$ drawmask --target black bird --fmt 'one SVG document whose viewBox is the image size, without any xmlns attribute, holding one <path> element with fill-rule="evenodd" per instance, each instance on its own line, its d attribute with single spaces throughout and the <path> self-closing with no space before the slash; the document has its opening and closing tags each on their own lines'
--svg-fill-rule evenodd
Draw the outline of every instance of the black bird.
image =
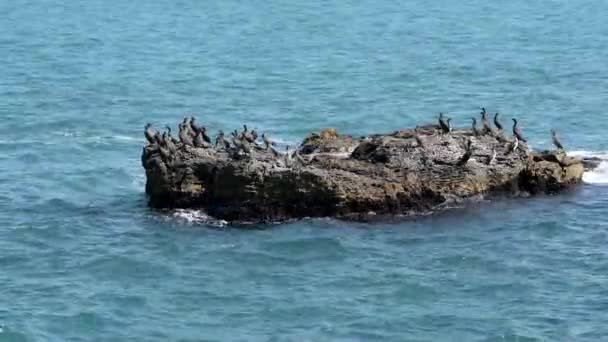
<svg viewBox="0 0 608 342">
<path fill-rule="evenodd" d="M 220 147 L 230 148 L 230 144 L 225 140 L 225 135 L 223 131 L 221 129 L 215 139 L 215 146 L 217 149 L 218 145 Z"/>
<path fill-rule="evenodd" d="M 179 134 L 179 138 L 182 144 L 187 145 L 193 146 L 193 141 L 191 135 L 190 136 L 188 125 L 182 122 L 179 126 L 180 130 Z"/>
<path fill-rule="evenodd" d="M 171 127 L 167 125 L 166 127 L 168 132 L 167 136 L 169 141 L 170 141 L 174 144 L 177 144 L 179 141 L 172 136 L 171 133 Z"/>
<path fill-rule="evenodd" d="M 254 143 L 255 142 L 255 138 L 253 136 L 250 132 L 243 132 L 242 135 L 242 139 L 250 143 Z"/>
<path fill-rule="evenodd" d="M 516 135 L 513 142 L 509 144 L 507 153 L 511 153 L 516 151 L 519 145 L 519 141 Z"/>
<path fill-rule="evenodd" d="M 207 135 L 207 131 L 205 126 L 203 126 L 199 128 L 199 133 L 201 134 L 202 138 L 206 143 L 210 144 L 211 142 L 211 140 L 209 136 Z"/>
<path fill-rule="evenodd" d="M 233 137 L 232 140 L 232 141 L 235 146 L 237 150 L 237 153 L 239 150 L 243 150 L 245 153 L 249 153 L 251 151 L 247 143 L 242 141 L 237 138 Z"/>
<path fill-rule="evenodd" d="M 557 135 L 556 131 L 552 129 L 551 131 L 553 144 L 560 150 L 564 150 L 564 148 L 560 141 L 559 140 L 557 136 Z"/>
<path fill-rule="evenodd" d="M 268 150 L 271 144 L 272 145 L 274 144 L 269 140 L 268 136 L 264 133 L 263 132 L 262 137 L 265 147 L 265 149 Z"/>
<path fill-rule="evenodd" d="M 148 123 L 145 125 L 144 134 L 149 143 L 149 144 L 153 144 L 157 143 L 155 136 L 158 132 L 150 127 L 153 126 L 149 123 Z"/>
<path fill-rule="evenodd" d="M 512 119 L 514 123 L 513 128 L 513 133 L 515 137 L 519 140 L 524 141 L 522 142 L 527 142 L 522 133 L 519 127 L 517 127 L 518 123 L 516 119 L 514 117 L 513 119 Z"/>
<path fill-rule="evenodd" d="M 164 143 L 163 145 L 167 147 L 168 150 L 172 153 L 173 153 L 177 152 L 177 148 L 174 142 L 172 136 L 171 138 L 170 133 L 164 133 L 163 136 Z"/>
<path fill-rule="evenodd" d="M 205 147 L 205 141 L 202 136 L 201 132 L 199 131 L 196 135 L 193 140 L 194 144 L 194 146 L 200 148 Z"/>
<path fill-rule="evenodd" d="M 195 123 L 196 119 L 194 116 L 191 116 L 190 118 L 189 127 L 194 135 L 197 135 L 200 129 Z"/>
<path fill-rule="evenodd" d="M 488 161 L 487 164 L 490 165 L 496 160 L 496 157 L 497 153 L 495 149 L 493 147 L 492 151 L 492 155 L 488 157 Z"/>
<path fill-rule="evenodd" d="M 476 118 L 472 117 L 472 131 L 474 136 L 478 136 L 479 134 L 479 132 L 477 128 L 477 123 Z"/>
<path fill-rule="evenodd" d="M 482 107 L 481 118 L 482 116 L 483 133 L 485 134 L 492 133 L 492 129 L 487 119 L 487 114 L 484 107 L 483 109 Z"/>
<path fill-rule="evenodd" d="M 169 150 L 168 150 L 161 146 L 159 146 L 159 151 L 163 161 L 169 161 L 172 157 L 172 155 Z"/>
<path fill-rule="evenodd" d="M 439 124 L 443 133 L 449 133 L 449 127 L 445 121 L 444 122 L 444 118 L 443 113 L 440 113 L 438 121 L 439 121 Z"/>
<path fill-rule="evenodd" d="M 458 166 L 462 166 L 466 164 L 472 155 L 473 151 L 472 145 L 472 141 L 469 139 L 466 146 L 464 155 L 463 155 L 457 163 Z"/>
<path fill-rule="evenodd" d="M 162 142 L 162 138 L 161 134 L 157 131 L 156 130 L 154 137 L 155 140 L 157 144 L 161 144 Z"/>
<path fill-rule="evenodd" d="M 502 125 L 498 120 L 499 113 L 497 113 L 499 112 L 495 113 L 494 119 L 494 123 L 498 130 L 502 131 L 503 130 L 503 126 Z"/>
</svg>

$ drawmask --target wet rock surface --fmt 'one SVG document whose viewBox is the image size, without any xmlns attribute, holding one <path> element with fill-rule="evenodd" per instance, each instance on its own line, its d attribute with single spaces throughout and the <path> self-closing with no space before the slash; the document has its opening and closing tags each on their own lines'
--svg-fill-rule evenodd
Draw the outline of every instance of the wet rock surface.
<svg viewBox="0 0 608 342">
<path fill-rule="evenodd" d="M 306 137 L 297 149 L 284 152 L 275 146 L 235 132 L 235 140 L 196 146 L 174 140 L 167 145 L 160 136 L 150 138 L 141 155 L 147 178 L 146 189 L 150 206 L 157 208 L 190 208 L 203 209 L 211 216 L 233 222 L 265 222 L 307 217 L 331 217 L 360 220 L 430 214 L 456 203 L 492 196 L 524 196 L 545 193 L 554 193 L 580 182 L 584 171 L 594 167 L 594 161 L 570 157 L 561 151 L 530 151 L 525 143 L 520 141 L 514 150 L 514 140 L 500 132 L 476 135 L 470 130 L 457 130 L 444 134 L 439 126 L 427 126 L 358 138 L 342 135 L 330 128 Z"/>
</svg>

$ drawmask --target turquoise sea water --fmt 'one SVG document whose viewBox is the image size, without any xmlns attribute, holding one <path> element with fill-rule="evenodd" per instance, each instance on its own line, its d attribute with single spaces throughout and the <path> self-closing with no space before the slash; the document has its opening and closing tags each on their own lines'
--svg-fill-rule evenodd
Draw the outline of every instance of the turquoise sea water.
<svg viewBox="0 0 608 342">
<path fill-rule="evenodd" d="M 533 147 L 549 147 L 549 128 L 557 128 L 569 150 L 603 156 L 608 149 L 606 113 L 608 106 L 608 2 L 595 0 L 547 1 L 342 1 L 150 1 L 0 0 L 0 341 L 595 341 L 608 340 L 608 186 L 608 164 L 584 177 L 589 184 L 559 196 L 485 203 L 432 217 L 393 223 L 362 224 L 322 219 L 243 229 L 224 227 L 197 211 L 158 213 L 147 209 L 140 157 L 145 122 L 175 125 L 185 113 L 193 113 L 212 130 L 232 130 L 246 123 L 286 143 L 294 143 L 310 131 L 332 126 L 349 134 L 383 133 L 433 120 L 438 111 L 450 112 L 456 125 L 467 125 L 480 106 L 518 118 Z"/>
</svg>

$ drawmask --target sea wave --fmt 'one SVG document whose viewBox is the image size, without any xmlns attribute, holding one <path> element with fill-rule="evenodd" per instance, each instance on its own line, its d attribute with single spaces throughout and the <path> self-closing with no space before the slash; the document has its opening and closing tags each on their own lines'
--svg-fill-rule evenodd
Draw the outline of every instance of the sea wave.
<svg viewBox="0 0 608 342">
<path fill-rule="evenodd" d="M 583 176 L 583 182 L 590 184 L 608 184 L 608 151 L 589 151 L 582 150 L 578 151 L 572 151 L 567 153 L 570 155 L 580 157 L 599 158 L 601 161 L 597 168 L 591 171 L 585 172 Z"/>
<path fill-rule="evenodd" d="M 220 227 L 225 227 L 228 223 L 227 221 L 216 219 L 208 215 L 202 210 L 186 209 L 178 209 L 172 212 L 173 217 L 184 220 L 190 223 L 202 223 Z"/>
</svg>

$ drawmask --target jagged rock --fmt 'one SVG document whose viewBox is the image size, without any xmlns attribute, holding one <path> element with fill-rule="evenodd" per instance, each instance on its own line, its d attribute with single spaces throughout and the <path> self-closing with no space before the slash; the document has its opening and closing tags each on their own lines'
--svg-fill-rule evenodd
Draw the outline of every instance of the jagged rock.
<svg viewBox="0 0 608 342">
<path fill-rule="evenodd" d="M 488 135 L 474 136 L 470 130 L 455 131 L 449 134 L 442 134 L 436 125 L 427 125 L 416 129 L 402 130 L 391 134 L 357 138 L 338 134 L 336 130 L 330 129 L 308 136 L 297 150 L 298 155 L 288 158 L 278 152 L 253 145 L 249 154 L 235 149 L 196 148 L 178 144 L 178 150 L 170 160 L 164 160 L 154 146 L 145 146 L 142 161 L 147 177 L 146 191 L 151 206 L 158 208 L 201 208 L 211 215 L 228 221 L 251 222 L 276 221 L 305 217 L 335 217 L 347 219 L 367 219 L 381 217 L 418 215 L 440 210 L 450 204 L 501 194 L 514 195 L 553 193 L 580 182 L 586 166 L 582 160 L 554 151 L 530 152 L 525 143 L 520 142 L 519 149 L 509 153 L 509 143 L 504 138 Z M 471 142 L 470 158 L 464 158 L 468 140 Z M 496 150 L 496 159 L 491 157 Z"/>
</svg>

